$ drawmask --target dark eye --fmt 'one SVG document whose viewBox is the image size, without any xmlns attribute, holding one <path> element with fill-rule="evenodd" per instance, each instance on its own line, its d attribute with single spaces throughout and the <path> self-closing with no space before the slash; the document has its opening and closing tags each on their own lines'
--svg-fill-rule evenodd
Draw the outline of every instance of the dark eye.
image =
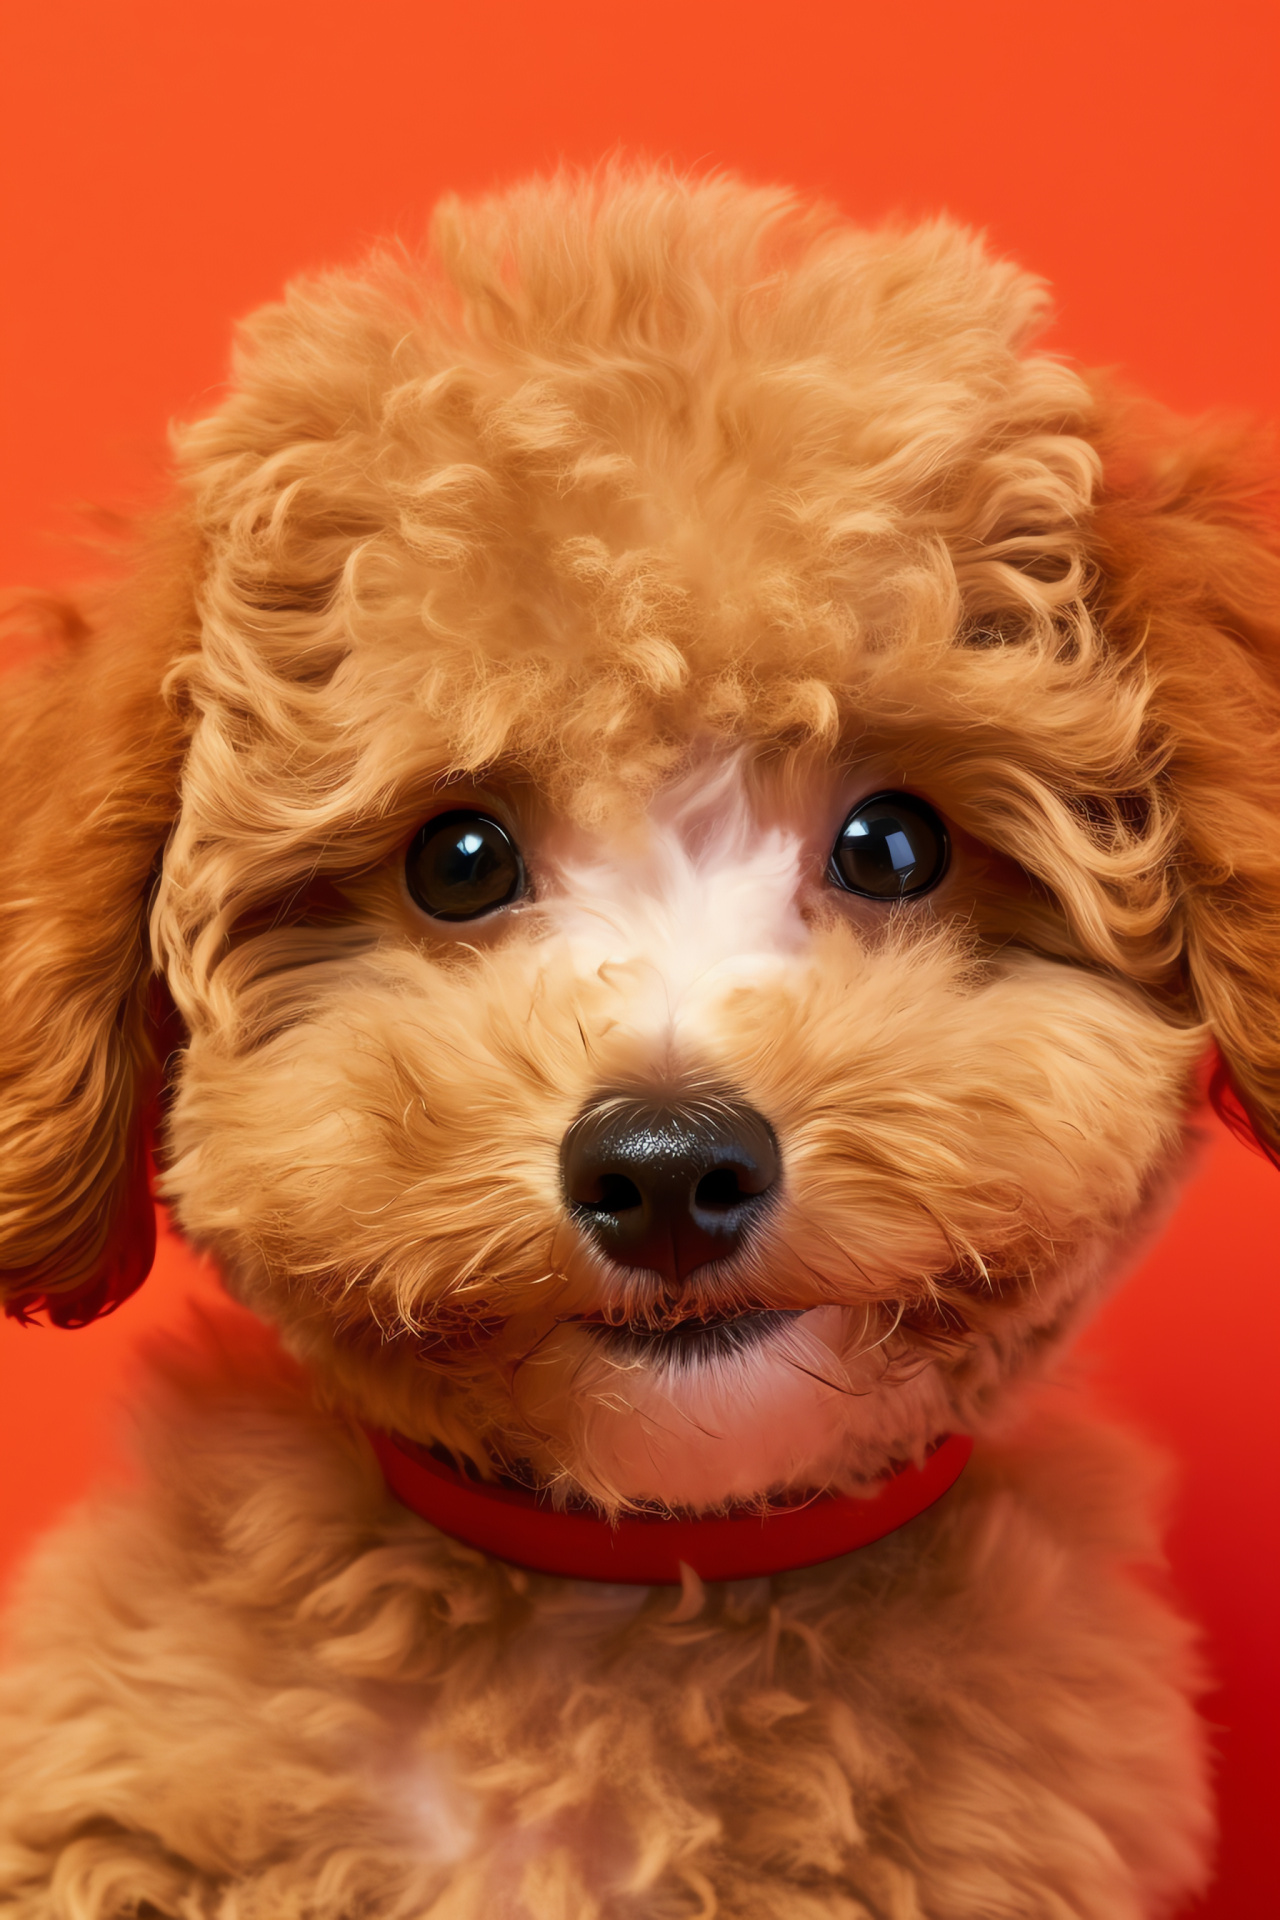
<svg viewBox="0 0 1280 1920">
<path fill-rule="evenodd" d="M 844 890 L 871 898 L 891 900 L 920 895 L 939 882 L 949 861 L 949 845 L 945 827 L 935 811 L 921 800 L 908 794 L 889 792 L 876 795 L 860 803 L 849 816 L 836 839 L 828 869 L 829 877 Z"/>
<path fill-rule="evenodd" d="M 406 858 L 406 882 L 413 899 L 429 916 L 448 921 L 465 921 L 487 914 L 517 898 L 525 889 L 524 867 L 516 846 L 497 821 L 477 811 L 455 811 L 433 818 L 417 833 Z"/>
</svg>

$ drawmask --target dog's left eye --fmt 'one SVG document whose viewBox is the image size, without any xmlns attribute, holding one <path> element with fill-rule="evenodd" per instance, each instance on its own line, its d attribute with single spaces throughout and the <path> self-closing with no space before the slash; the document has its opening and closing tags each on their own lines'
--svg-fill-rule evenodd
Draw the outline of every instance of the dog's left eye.
<svg viewBox="0 0 1280 1920">
<path fill-rule="evenodd" d="M 477 918 L 510 903 L 525 891 L 525 874 L 519 851 L 503 827 L 491 817 L 477 811 L 456 811 L 435 817 L 417 833 L 406 858 L 406 883 L 414 902 L 432 917 L 447 921 L 464 921 Z"/>
</svg>

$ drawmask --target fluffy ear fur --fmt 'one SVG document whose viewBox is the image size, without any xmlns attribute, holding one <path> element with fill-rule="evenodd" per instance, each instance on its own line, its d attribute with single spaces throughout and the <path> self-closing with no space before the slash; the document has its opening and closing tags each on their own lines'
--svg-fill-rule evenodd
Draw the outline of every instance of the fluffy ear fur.
<svg viewBox="0 0 1280 1920">
<path fill-rule="evenodd" d="M 0 683 L 0 952 L 0 1291 L 7 1313 L 23 1319 L 42 1309 L 59 1327 L 81 1326 L 120 1303 L 146 1278 L 154 1248 L 154 1217 L 148 1178 L 149 1135 L 159 1088 L 162 1039 L 149 955 L 147 913 L 152 875 L 174 812 L 183 727 L 161 697 L 166 667 L 194 641 L 190 539 L 167 531 L 150 542 L 139 571 L 141 586 L 116 604 L 99 624 L 65 612 L 55 644 Z"/>
<path fill-rule="evenodd" d="M 1101 446 L 1108 481 L 1095 528 L 1105 627 L 1110 641 L 1143 662 L 1151 683 L 1151 755 L 1164 766 L 1158 780 L 1176 811 L 1181 838 L 1174 897 L 1181 928 L 1185 991 L 1216 1037 L 1221 1058 L 1209 1090 L 1224 1119 L 1239 1133 L 1246 1122 L 1270 1159 L 1280 1154 L 1280 534 L 1270 450 L 1220 422 L 1197 430 L 1143 408 L 1108 402 Z"/>
</svg>

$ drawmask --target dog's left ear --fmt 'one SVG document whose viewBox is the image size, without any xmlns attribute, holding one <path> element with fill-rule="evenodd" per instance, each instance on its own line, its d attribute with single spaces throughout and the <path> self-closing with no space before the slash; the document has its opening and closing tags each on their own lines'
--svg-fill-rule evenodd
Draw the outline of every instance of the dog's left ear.
<svg viewBox="0 0 1280 1920">
<path fill-rule="evenodd" d="M 167 1000 L 151 969 L 147 917 L 153 879 L 174 814 L 185 729 L 161 693 L 167 667 L 194 642 L 191 538 L 168 531 L 149 542 L 137 583 L 96 623 L 67 611 L 54 646 L 0 678 L 0 1173 L 0 1297 L 8 1314 L 24 1320 L 43 1310 L 57 1326 L 80 1327 L 117 1305 L 146 1277 L 154 1253 L 155 1231 L 148 1164 L 165 1051 Z"/>
<path fill-rule="evenodd" d="M 1104 396 L 1098 445 L 1105 477 L 1094 528 L 1099 608 L 1109 645 L 1142 665 L 1150 681 L 1150 753 L 1164 765 L 1156 780 L 1176 814 L 1180 835 L 1173 884 L 1187 990 L 1216 1039 L 1221 1059 L 1209 1091 L 1224 1118 L 1237 1132 L 1249 1128 L 1266 1154 L 1280 1165 L 1280 526 L 1277 521 L 1277 476 L 1269 448 L 1239 426 L 1189 426 Z"/>
</svg>

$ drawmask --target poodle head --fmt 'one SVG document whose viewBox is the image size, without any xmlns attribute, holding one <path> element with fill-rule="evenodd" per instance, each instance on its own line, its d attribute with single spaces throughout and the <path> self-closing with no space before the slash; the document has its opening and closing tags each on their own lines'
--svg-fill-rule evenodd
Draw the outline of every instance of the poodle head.
<svg viewBox="0 0 1280 1920">
<path fill-rule="evenodd" d="M 111 610 L 20 684 L 12 705 L 6 1127 L 14 1170 L 4 1212 L 10 1306 L 75 1325 L 136 1284 L 157 1065 L 166 1081 L 159 1189 L 241 1298 L 274 1322 L 334 1398 L 371 1422 L 613 1509 L 640 1501 L 703 1509 L 796 1488 L 855 1483 L 977 1421 L 1067 1333 L 1163 1206 L 1183 1157 L 1198 1065 L 1213 1034 L 1261 1136 L 1275 1141 L 1280 1091 L 1275 951 L 1280 930 L 1280 572 L 1240 441 L 1166 424 L 1027 346 L 1043 311 L 1039 285 L 949 225 L 865 233 L 779 193 L 619 172 L 440 210 L 428 259 L 387 255 L 296 289 L 245 328 L 227 401 L 180 436 L 177 503 Z"/>
</svg>

